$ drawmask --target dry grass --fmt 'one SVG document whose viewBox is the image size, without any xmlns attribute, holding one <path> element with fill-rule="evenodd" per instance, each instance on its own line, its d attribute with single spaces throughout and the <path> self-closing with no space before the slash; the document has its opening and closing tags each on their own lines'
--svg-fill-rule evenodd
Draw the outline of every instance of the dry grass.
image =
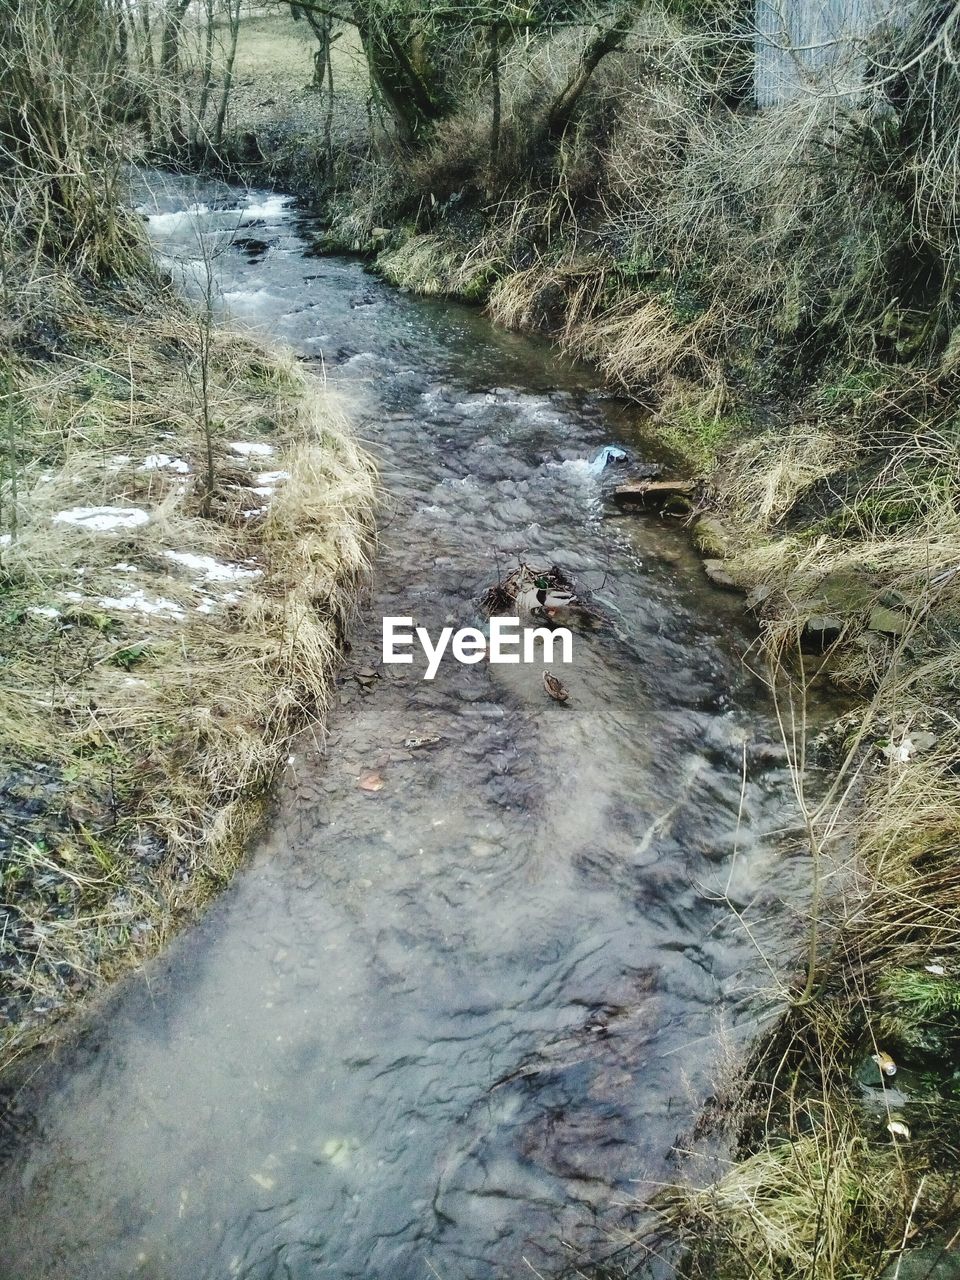
<svg viewBox="0 0 960 1280">
<path fill-rule="evenodd" d="M 61 283 L 55 305 L 62 331 L 59 357 L 18 360 L 19 472 L 16 536 L 2 551 L 4 693 L 0 694 L 0 752 L 9 765 L 4 785 L 13 820 L 0 866 L 8 915 L 2 956 L 7 1026 L 0 1053 L 4 1063 L 49 1030 L 54 1017 L 151 952 L 228 879 L 261 812 L 265 792 L 299 728 L 321 724 L 341 641 L 366 571 L 374 501 L 373 469 L 326 392 L 282 354 L 265 352 L 241 337 L 215 330 L 212 362 L 216 484 L 208 515 L 199 474 L 205 449 L 191 368 L 190 324 L 178 300 L 142 289 L 88 304 Z M 120 532 L 89 532 L 51 517 L 75 506 L 142 509 L 150 519 Z M 211 558 L 224 580 L 208 580 L 207 565 L 170 559 L 170 551 Z M 227 447 L 232 440 L 268 446 L 270 456 L 243 456 Z M 162 453 L 190 470 L 144 469 L 144 459 Z M 280 472 L 272 497 L 256 493 L 262 472 Z M 9 482 L 3 497 L 7 528 L 13 528 Z"/>
</svg>

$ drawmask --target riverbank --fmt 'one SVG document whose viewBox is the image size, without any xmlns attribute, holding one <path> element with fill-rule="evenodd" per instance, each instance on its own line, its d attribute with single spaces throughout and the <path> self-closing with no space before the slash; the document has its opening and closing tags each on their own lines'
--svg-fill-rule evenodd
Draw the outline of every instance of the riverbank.
<svg viewBox="0 0 960 1280">
<path fill-rule="evenodd" d="M 15 307 L 7 386 L 8 467 L 4 492 L 2 659 L 5 677 L 0 703 L 3 821 L 0 831 L 2 1022 L 0 1067 L 54 1035 L 62 1016 L 87 1003 L 119 974 L 143 962 L 227 883 L 263 813 L 270 782 L 285 765 L 294 735 L 310 727 L 322 741 L 323 717 L 344 636 L 365 577 L 375 498 L 374 472 L 334 399 L 283 350 L 271 350 L 221 326 L 145 271 L 104 289 L 54 271 L 32 279 Z"/>
<path fill-rule="evenodd" d="M 612 389 L 649 407 L 659 440 L 672 448 L 678 472 L 699 484 L 691 512 L 705 556 L 744 596 L 759 622 L 765 656 L 780 671 L 784 737 L 793 759 L 818 895 L 807 948 L 778 1024 L 728 1091 L 720 1117 L 739 1155 L 726 1178 L 702 1190 L 675 1191 L 660 1203 L 670 1230 L 688 1243 L 690 1275 L 752 1276 L 908 1274 L 935 1261 L 955 1231 L 956 1055 L 960 1042 L 960 959 L 953 850 L 960 826 L 955 680 L 960 628 L 956 344 L 949 334 L 950 255 L 930 226 L 928 240 L 912 225 L 908 199 L 892 180 L 870 117 L 800 119 L 790 110 L 729 116 L 676 79 L 636 95 L 624 89 L 634 64 L 628 59 L 600 83 L 577 128 L 541 159 L 527 155 L 520 73 L 504 85 L 499 159 L 490 161 L 488 109 L 482 100 L 439 124 L 429 145 L 407 155 L 383 145 L 354 169 L 351 187 L 329 173 L 312 188 L 327 220 L 326 248 L 363 253 L 383 276 L 405 290 L 476 301 L 505 326 L 549 332 L 564 351 L 599 367 Z M 837 781 L 823 802 L 806 798 L 805 683 L 813 674 L 826 675 L 861 701 L 832 739 Z M 285 156 L 297 155 L 296 124 L 275 117 L 263 164 L 285 182 Z M 871 253 L 880 226 L 927 266 L 925 277 L 895 252 Z M 838 875 L 829 865 L 841 833 L 854 842 L 856 859 Z M 807 171 L 793 163 L 799 129 L 810 148 Z M 817 127 L 832 139 L 830 152 L 818 151 Z M 848 172 L 837 154 L 859 157 Z"/>
</svg>

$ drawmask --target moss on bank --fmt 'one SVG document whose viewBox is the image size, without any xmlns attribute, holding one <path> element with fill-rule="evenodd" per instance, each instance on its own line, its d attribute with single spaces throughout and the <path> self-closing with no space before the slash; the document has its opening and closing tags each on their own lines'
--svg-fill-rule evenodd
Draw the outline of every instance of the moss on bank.
<svg viewBox="0 0 960 1280">
<path fill-rule="evenodd" d="M 5 812 L 0 833 L 0 976 L 2 980 L 0 1067 L 50 1034 L 56 1022 L 121 972 L 148 957 L 228 881 L 261 814 L 268 784 L 285 761 L 294 733 L 321 724 L 341 641 L 365 573 L 375 497 L 374 473 L 333 399 L 289 357 L 214 326 L 206 332 L 208 359 L 203 370 L 203 321 L 176 296 L 148 281 L 105 289 L 78 286 L 55 272 L 37 286 L 10 354 L 9 444 L 2 496 L 5 534 L 0 551 L 0 780 Z"/>
</svg>

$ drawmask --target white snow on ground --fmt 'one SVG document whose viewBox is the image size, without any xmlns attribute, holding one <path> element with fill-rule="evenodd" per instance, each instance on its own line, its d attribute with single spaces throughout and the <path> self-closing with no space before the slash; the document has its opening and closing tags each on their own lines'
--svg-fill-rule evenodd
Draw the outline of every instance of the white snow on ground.
<svg viewBox="0 0 960 1280">
<path fill-rule="evenodd" d="M 51 606 L 32 606 L 27 609 L 28 613 L 33 616 L 48 619 L 54 619 L 60 616 L 59 610 Z"/>
<path fill-rule="evenodd" d="M 138 571 L 137 566 L 126 562 L 120 562 L 112 566 L 113 571 L 128 573 L 133 573 Z"/>
<path fill-rule="evenodd" d="M 233 451 L 242 456 L 269 456 L 274 453 L 274 449 L 271 445 L 261 442 L 232 442 L 227 446 Z"/>
<path fill-rule="evenodd" d="M 207 582 L 224 581 L 238 582 L 244 580 L 249 580 L 262 576 L 262 571 L 258 569 L 246 569 L 238 565 L 218 561 L 211 556 L 166 550 L 164 556 L 189 569 L 204 575 L 203 580 Z"/>
<path fill-rule="evenodd" d="M 257 476 L 257 483 L 262 486 L 270 485 L 274 485 L 282 481 L 289 479 L 289 472 L 281 470 L 261 473 Z"/>
<path fill-rule="evenodd" d="M 116 598 L 110 597 L 101 597 L 98 602 L 101 608 L 152 614 L 166 614 L 176 616 L 183 616 L 183 610 L 181 606 L 174 602 L 162 597 L 149 598 L 142 590 L 138 589 L 128 595 Z"/>
<path fill-rule="evenodd" d="M 190 465 L 182 459 L 161 453 L 148 455 L 139 469 L 142 471 L 166 469 L 181 474 L 189 474 L 191 470 Z"/>
<path fill-rule="evenodd" d="M 135 528 L 149 522 L 150 516 L 145 510 L 138 508 L 105 507 L 75 507 L 57 513 L 52 517 L 53 522 L 71 524 L 89 531 L 105 532 Z"/>
<path fill-rule="evenodd" d="M 12 540 L 12 534 L 7 533 L 0 536 L 0 546 L 9 546 Z"/>
</svg>

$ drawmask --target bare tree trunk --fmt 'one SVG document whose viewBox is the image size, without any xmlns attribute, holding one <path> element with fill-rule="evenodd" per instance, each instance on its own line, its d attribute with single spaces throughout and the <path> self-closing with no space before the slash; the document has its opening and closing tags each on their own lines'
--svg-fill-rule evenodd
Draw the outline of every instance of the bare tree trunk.
<svg viewBox="0 0 960 1280">
<path fill-rule="evenodd" d="M 580 99 L 596 69 L 604 58 L 621 47 L 629 33 L 635 12 L 634 4 L 625 4 L 618 12 L 609 26 L 598 31 L 585 47 L 576 71 L 552 104 L 547 115 L 545 133 L 552 138 L 557 138 L 563 133 L 572 118 Z"/>
<path fill-rule="evenodd" d="M 219 147 L 222 143 L 227 110 L 233 82 L 233 73 L 238 43 L 241 18 L 241 10 L 242 0 L 227 0 L 230 35 L 230 43 L 225 67 L 221 97 L 213 133 L 213 145 Z"/>
<path fill-rule="evenodd" d="M 201 91 L 193 124 L 191 130 L 191 141 L 196 144 L 203 127 L 213 82 L 213 48 L 215 17 L 215 0 L 206 0 L 206 25 L 204 41 L 203 70 Z"/>
<path fill-rule="evenodd" d="M 161 34 L 161 49 L 160 64 L 164 73 L 171 76 L 176 76 L 179 69 L 179 50 L 183 21 L 191 0 L 167 0 Z"/>
<path fill-rule="evenodd" d="M 331 33 L 332 23 L 328 23 L 327 36 L 325 44 L 325 70 L 328 95 L 327 110 L 325 115 L 324 128 L 325 165 L 328 180 L 332 180 L 334 163 L 332 137 L 335 96 L 332 60 L 332 49 L 333 37 Z"/>
<path fill-rule="evenodd" d="M 494 169 L 499 159 L 502 109 L 500 69 L 500 25 L 495 21 L 489 29 L 489 65 L 491 80 L 491 91 L 492 107 L 490 141 L 490 168 Z"/>
</svg>

